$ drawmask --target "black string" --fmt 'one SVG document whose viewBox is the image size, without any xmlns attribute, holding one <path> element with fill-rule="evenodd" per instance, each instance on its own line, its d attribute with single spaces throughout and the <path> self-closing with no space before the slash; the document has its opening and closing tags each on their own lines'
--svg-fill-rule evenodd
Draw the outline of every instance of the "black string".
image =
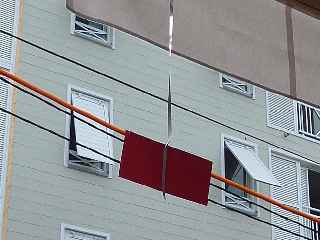
<svg viewBox="0 0 320 240">
<path fill-rule="evenodd" d="M 56 132 L 52 130 L 42 126 L 34 122 L 11 112 L 0 107 L 0 111 L 11 115 L 19 119 L 36 127 L 47 132 L 56 136 L 64 140 L 70 141 L 70 139 L 64 136 L 63 136 Z M 309 240 L 313 240 L 311 239 L 303 236 L 299 234 L 295 233 L 283 228 L 271 223 L 265 221 L 254 217 L 239 210 L 234 209 L 230 208 L 227 206 L 217 202 L 209 198 L 209 202 L 216 204 L 220 206 L 225 207 L 231 210 L 239 213 L 257 221 L 261 222 L 280 229 L 284 231 L 303 238 Z M 101 153 L 100 152 L 96 150 L 86 146 L 80 143 L 75 143 L 78 145 L 93 152 L 113 161 L 113 162 L 120 163 L 120 161 L 116 159 Z"/>
<path fill-rule="evenodd" d="M 286 232 L 294 235 L 308 240 L 312 240 L 312 239 L 299 234 L 288 230 L 284 228 L 269 222 L 252 216 L 246 213 L 236 209 L 231 208 L 226 205 L 222 204 L 211 199 L 208 199 L 208 201 L 214 204 L 218 205 L 222 207 L 228 208 L 230 210 L 238 213 L 242 215 L 244 215 L 256 221 L 266 224 L 270 226 L 272 226 Z"/>
<path fill-rule="evenodd" d="M 80 67 L 88 70 L 117 82 L 128 87 L 145 94 L 164 102 L 168 102 L 166 99 L 159 96 L 118 79 L 109 75 L 87 66 L 79 62 L 58 54 L 45 48 L 35 44 L 29 41 L 2 30 L 0 28 L 0 33 L 4 34 L 17 39 L 40 50 L 72 63 Z M 182 106 L 175 103 L 172 103 L 173 106 L 205 119 L 209 121 L 220 125 L 262 142 L 286 151 L 308 160 L 314 163 L 316 163 L 315 161 L 302 155 L 286 149 L 286 148 L 278 146 L 277 145 L 252 135 L 240 130 L 218 121 L 212 118 Z M 51 130 L 37 124 L 29 120 L 19 116 L 0 107 L 0 110 L 30 124 L 68 141 L 71 140 Z M 239 213 L 248 217 L 275 227 L 292 234 L 309 240 L 313 240 L 295 233 L 273 224 L 253 217 L 247 214 L 235 209 L 229 209 Z M 76 144 L 80 146 L 94 152 L 111 160 L 115 162 L 120 163 L 120 161 L 103 154 L 93 149 L 79 143 Z M 209 201 L 215 204 L 228 208 L 228 206 L 224 205 L 213 200 L 209 199 Z M 58 107 L 49 102 L 46 103 L 50 105 L 57 109 Z M 114 136 L 117 140 L 124 141 L 118 137 Z M 90 123 L 84 122 L 91 126 Z M 100 131 L 102 129 L 96 128 Z M 82 121 L 82 119 L 76 119 Z M 92 127 L 96 127 L 93 124 Z"/>
<path fill-rule="evenodd" d="M 0 111 L 11 115 L 19 119 L 36 127 L 43 130 L 60 138 L 70 142 L 70 139 L 52 130 L 38 124 L 28 119 L 22 117 L 9 111 L 5 109 L 0 107 Z M 113 161 L 113 162 L 120 163 L 120 161 L 116 159 L 106 155 L 94 149 L 77 142 L 76 143 L 77 145 L 82 147 L 95 153 Z"/>
<path fill-rule="evenodd" d="M 300 226 L 309 230 L 314 231 L 314 229 L 310 227 L 306 226 L 303 224 L 297 221 L 291 219 L 269 209 L 255 202 L 243 197 L 228 190 L 224 188 L 214 184 L 210 183 L 210 185 L 221 190 L 226 192 L 236 197 L 248 202 L 249 203 L 256 206 L 261 208 L 268 212 L 269 212 L 280 217 L 281 218 L 299 225 Z"/>
<path fill-rule="evenodd" d="M 39 96 L 20 87 L 12 83 L 6 79 L 2 77 L 0 77 L 0 81 L 1 80 L 10 85 L 31 96 L 37 99 L 54 108 L 59 111 L 69 115 L 71 116 L 71 112 L 65 111 L 64 109 L 60 108 L 54 104 L 44 99 Z M 110 136 L 122 142 L 124 142 L 124 140 L 110 133 L 103 129 L 101 129 L 94 125 L 81 118 L 80 118 L 73 114 L 73 117 L 82 122 L 88 125 L 93 128 L 102 132 L 105 134 Z"/>
<path fill-rule="evenodd" d="M 150 96 L 164 102 L 167 102 L 167 99 L 161 97 L 152 93 L 125 82 L 119 79 L 90 67 L 72 59 L 59 54 L 54 52 L 34 43 L 17 36 L 13 34 L 0 29 L 0 33 L 4 34 L 11 37 L 21 41 L 36 48 L 49 54 L 57 57 L 66 61 L 74 64 L 80 67 L 90 71 L 114 81 L 142 93 Z M 223 123 L 210 117 L 197 112 L 172 102 L 171 105 L 175 107 L 185 111 L 202 118 L 214 123 L 242 134 L 277 148 L 283 150 L 307 160 L 316 164 L 317 162 L 307 157 L 290 150 L 267 141 L 236 128 Z"/>
</svg>

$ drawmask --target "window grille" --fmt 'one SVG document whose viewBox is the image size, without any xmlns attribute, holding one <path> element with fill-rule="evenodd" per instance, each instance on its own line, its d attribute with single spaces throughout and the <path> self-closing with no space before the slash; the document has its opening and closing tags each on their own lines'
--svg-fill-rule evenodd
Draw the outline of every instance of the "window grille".
<svg viewBox="0 0 320 240">
<path fill-rule="evenodd" d="M 253 98 L 254 98 L 254 87 L 250 84 L 246 83 L 231 77 L 224 74 L 220 74 L 220 86 L 225 89 L 235 92 L 248 97 Z"/>
<path fill-rule="evenodd" d="M 94 21 L 89 20 L 73 14 L 71 24 L 72 22 L 72 33 L 88 39 L 91 40 L 95 41 L 109 47 L 114 48 L 114 28 L 111 27 Z"/>
<path fill-rule="evenodd" d="M 61 231 L 61 240 L 110 240 L 110 236 L 109 234 L 101 233 L 94 231 L 92 231 L 77 227 L 69 225 L 66 225 L 62 224 Z"/>
<path fill-rule="evenodd" d="M 299 133 L 309 137 L 314 138 L 318 140 L 320 140 L 320 109 L 317 109 L 313 107 L 302 103 L 298 103 L 297 105 L 298 111 L 298 129 Z"/>
<path fill-rule="evenodd" d="M 292 134 L 306 138 L 312 140 L 319 142 L 320 138 L 320 109 L 314 107 L 274 93 L 267 92 L 266 96 L 267 108 L 267 125 L 270 127 Z"/>
</svg>

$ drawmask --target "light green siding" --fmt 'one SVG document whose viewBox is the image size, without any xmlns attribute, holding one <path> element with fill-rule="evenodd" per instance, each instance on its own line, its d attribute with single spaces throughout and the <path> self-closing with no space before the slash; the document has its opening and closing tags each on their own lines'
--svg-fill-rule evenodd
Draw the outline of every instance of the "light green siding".
<svg viewBox="0 0 320 240">
<path fill-rule="evenodd" d="M 226 209 L 210 204 L 206 208 L 168 195 L 168 201 L 163 200 L 161 193 L 124 180 L 115 176 L 111 179 L 104 178 L 64 167 L 64 141 L 17 120 L 14 136 L 14 142 L 12 184 L 10 192 L 8 239 L 57 240 L 60 235 L 60 224 L 65 223 L 109 233 L 112 240 L 137 239 L 172 240 L 208 240 L 215 239 L 246 240 L 271 239 L 271 228 Z M 120 32 L 116 31 L 116 49 L 113 50 L 90 41 L 70 34 L 70 13 L 65 9 L 65 0 L 24 0 L 23 25 L 22 37 L 60 54 L 64 55 L 128 83 L 165 98 L 167 94 L 168 67 L 172 68 L 173 76 L 172 89 L 173 101 L 184 106 L 231 126 L 305 155 L 319 161 L 320 151 L 319 145 L 294 136 L 283 137 L 282 132 L 266 127 L 265 91 L 256 89 L 256 99 L 251 99 L 219 88 L 218 73 L 178 57 L 173 57 L 169 66 L 166 52 Z M 24 78 L 66 99 L 68 84 L 85 88 L 114 99 L 114 123 L 124 128 L 129 129 L 161 141 L 166 141 L 166 104 L 158 100 L 91 72 L 40 51 L 22 43 L 19 67 L 16 72 Z M 220 159 L 221 135 L 224 134 L 244 139 L 245 136 L 217 124 L 173 107 L 174 129 L 173 145 L 212 160 L 214 171 L 220 173 Z M 17 114 L 33 120 L 54 130 L 63 135 L 65 130 L 65 115 L 22 93 L 17 93 Z M 260 158 L 268 165 L 268 145 L 247 137 L 247 140 L 258 143 Z M 122 147 L 120 143 L 114 140 L 115 157 L 119 159 Z M 220 202 L 221 198 L 220 192 L 212 191 L 209 196 Z M 269 195 L 269 187 L 261 184 L 259 189 Z M 264 219 L 270 218 L 262 211 L 259 216 Z"/>
</svg>

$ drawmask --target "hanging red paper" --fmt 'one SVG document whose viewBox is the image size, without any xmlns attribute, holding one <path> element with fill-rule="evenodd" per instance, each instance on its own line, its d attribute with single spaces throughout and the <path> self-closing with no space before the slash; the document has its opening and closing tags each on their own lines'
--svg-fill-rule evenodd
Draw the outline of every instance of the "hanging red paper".
<svg viewBox="0 0 320 240">
<path fill-rule="evenodd" d="M 212 162 L 202 158 L 175 148 L 168 147 L 168 155 L 166 173 L 166 186 L 165 188 L 167 193 L 175 196 L 201 204 L 207 205 L 208 201 L 208 197 L 210 180 L 212 167 Z M 152 188 L 157 190 L 162 191 L 162 175 L 163 153 L 165 145 L 132 132 L 126 131 L 125 141 L 123 147 L 120 168 L 120 177 Z"/>
</svg>

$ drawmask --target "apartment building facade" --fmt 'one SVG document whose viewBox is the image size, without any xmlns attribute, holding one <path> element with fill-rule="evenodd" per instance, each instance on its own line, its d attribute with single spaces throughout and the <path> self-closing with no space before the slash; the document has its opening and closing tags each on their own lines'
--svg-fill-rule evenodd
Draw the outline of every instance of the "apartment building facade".
<svg viewBox="0 0 320 240">
<path fill-rule="evenodd" d="M 175 56 L 169 59 L 167 52 L 112 28 L 77 16 L 67 11 L 64 0 L 1 0 L 1 29 L 14 34 L 52 51 L 70 58 L 131 85 L 165 98 L 168 94 L 167 85 L 169 68 L 172 73 L 172 96 L 173 102 L 212 118 L 228 126 L 239 129 L 242 133 L 177 108 L 173 108 L 173 135 L 172 146 L 185 150 L 213 161 L 213 171 L 268 195 L 285 204 L 312 214 L 319 215 L 320 199 L 316 188 L 320 178 L 320 111 L 313 107 L 263 90 L 228 76 Z M 1 82 L 1 106 L 54 131 L 71 140 L 65 141 L 20 120 L 1 113 L 1 233 L 2 239 L 120 240 L 125 239 L 266 239 L 299 239 L 299 237 L 254 220 L 231 210 L 231 208 L 305 236 L 311 235 L 298 225 L 288 222 L 230 194 L 211 187 L 209 198 L 227 205 L 230 209 L 210 203 L 205 207 L 171 196 L 164 200 L 161 193 L 118 177 L 119 165 L 73 143 L 77 141 L 120 160 L 122 143 L 78 121 L 73 115 L 64 114 L 21 91 Z M 32 46 L 0 34 L 1 67 L 14 72 L 25 79 L 110 122 L 158 141 L 165 142 L 167 137 L 167 108 L 166 103 L 113 80 L 51 55 Z M 300 218 L 247 195 L 243 192 L 227 187 L 229 191 L 256 202 L 294 220 L 304 222 Z M 256 180 L 265 173 L 271 173 L 282 187 L 274 186 Z M 256 165 L 245 162 L 249 156 Z M 224 187 L 221 183 L 213 180 L 212 182 Z"/>
</svg>

